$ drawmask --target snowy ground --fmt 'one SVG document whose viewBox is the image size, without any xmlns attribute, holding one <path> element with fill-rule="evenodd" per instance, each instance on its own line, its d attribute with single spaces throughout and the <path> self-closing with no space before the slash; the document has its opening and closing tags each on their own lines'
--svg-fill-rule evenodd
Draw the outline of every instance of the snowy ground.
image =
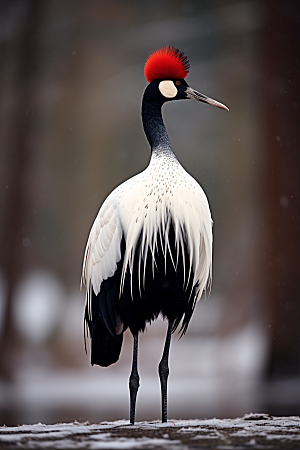
<svg viewBox="0 0 300 450">
<path fill-rule="evenodd" d="M 140 422 L 133 426 L 129 425 L 127 421 L 103 422 L 99 424 L 80 423 L 76 422 L 51 425 L 38 424 L 13 427 L 0 427 L 0 443 L 1 449 L 79 449 L 159 449 L 182 450 L 195 448 L 224 450 L 239 449 L 300 449 L 300 417 L 272 417 L 265 414 L 247 414 L 243 418 L 229 419 L 183 420 L 170 420 L 167 424 L 162 424 L 157 421 L 149 422 Z"/>
</svg>

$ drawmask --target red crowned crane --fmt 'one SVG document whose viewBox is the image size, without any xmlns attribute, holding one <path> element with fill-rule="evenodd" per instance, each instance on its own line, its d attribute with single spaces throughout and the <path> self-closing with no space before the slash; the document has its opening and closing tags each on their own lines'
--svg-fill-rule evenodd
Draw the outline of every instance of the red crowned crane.
<svg viewBox="0 0 300 450">
<path fill-rule="evenodd" d="M 86 287 L 85 326 L 91 339 L 91 363 L 106 367 L 119 360 L 124 331 L 129 328 L 134 338 L 132 370 L 129 381 L 130 399 L 130 422 L 134 425 L 136 399 L 139 386 L 139 376 L 137 368 L 138 334 L 160 314 L 169 322 L 163 354 L 159 366 L 162 402 L 162 422 L 167 422 L 167 381 L 169 373 L 168 361 L 171 335 L 180 324 L 180 333 L 185 334 L 197 302 L 211 280 L 212 254 L 212 222 L 208 201 L 202 188 L 184 169 L 175 156 L 163 121 L 161 109 L 164 103 L 176 100 L 193 99 L 228 110 L 226 106 L 192 89 L 185 80 L 189 70 L 189 61 L 183 53 L 174 47 L 165 47 L 152 52 L 146 62 L 144 72 L 149 83 L 144 93 L 142 105 L 142 120 L 145 133 L 151 147 L 151 158 L 148 167 L 113 190 L 103 203 L 91 229 L 84 256 L 82 275 L 82 282 Z"/>
</svg>

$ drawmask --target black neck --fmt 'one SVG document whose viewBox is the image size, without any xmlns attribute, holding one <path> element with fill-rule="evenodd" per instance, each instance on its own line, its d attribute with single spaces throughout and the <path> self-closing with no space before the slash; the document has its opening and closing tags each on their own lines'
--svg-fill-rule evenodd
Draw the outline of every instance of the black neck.
<svg viewBox="0 0 300 450">
<path fill-rule="evenodd" d="M 147 87 L 144 93 L 142 105 L 142 120 L 145 133 L 151 147 L 152 152 L 153 151 L 160 148 L 172 150 L 171 144 L 163 121 L 161 109 L 165 101 L 159 91 L 158 87 L 158 83 L 152 82 Z"/>
</svg>

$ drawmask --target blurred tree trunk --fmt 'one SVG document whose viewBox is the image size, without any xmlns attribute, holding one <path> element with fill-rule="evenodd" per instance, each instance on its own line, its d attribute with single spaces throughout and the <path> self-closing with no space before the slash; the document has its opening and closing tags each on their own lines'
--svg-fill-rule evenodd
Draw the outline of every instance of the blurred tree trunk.
<svg viewBox="0 0 300 450">
<path fill-rule="evenodd" d="M 299 3 L 291 0 L 265 0 L 265 24 L 262 38 L 263 58 L 262 63 L 264 70 L 263 78 L 264 93 L 262 100 L 264 111 L 264 123 L 265 149 L 262 192 L 265 218 L 265 241 L 262 249 L 264 261 L 263 268 L 265 291 L 271 315 L 270 325 L 271 350 L 267 376 L 271 378 L 300 374 L 300 206 L 300 85 L 299 81 L 300 67 L 300 10 Z"/>
<path fill-rule="evenodd" d="M 30 171 L 33 152 L 33 112 L 35 104 L 37 61 L 37 32 L 40 0 L 30 0 L 22 3 L 22 12 L 16 37 L 17 55 L 17 63 L 15 79 L 14 115 L 12 121 L 9 149 L 10 154 L 9 177 L 9 190 L 10 194 L 5 206 L 4 236 L 2 244 L 1 257 L 1 263 L 7 285 L 6 300 L 0 344 L 0 376 L 5 379 L 10 379 L 13 375 L 17 349 L 20 344 L 20 339 L 14 324 L 12 314 L 12 305 L 15 288 L 26 263 L 24 252 L 24 227 L 26 222 L 27 208 L 29 197 L 28 179 L 30 178 Z"/>
</svg>

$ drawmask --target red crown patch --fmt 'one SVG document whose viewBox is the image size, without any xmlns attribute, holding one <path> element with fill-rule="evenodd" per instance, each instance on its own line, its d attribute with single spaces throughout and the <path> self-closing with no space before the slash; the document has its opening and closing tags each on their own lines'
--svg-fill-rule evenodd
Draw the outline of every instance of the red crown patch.
<svg viewBox="0 0 300 450">
<path fill-rule="evenodd" d="M 146 79 L 149 83 L 157 79 L 184 79 L 187 75 L 189 71 L 190 66 L 188 58 L 181 51 L 176 48 L 170 46 L 161 48 L 152 52 L 147 59 L 144 70 L 144 74 Z"/>
</svg>

